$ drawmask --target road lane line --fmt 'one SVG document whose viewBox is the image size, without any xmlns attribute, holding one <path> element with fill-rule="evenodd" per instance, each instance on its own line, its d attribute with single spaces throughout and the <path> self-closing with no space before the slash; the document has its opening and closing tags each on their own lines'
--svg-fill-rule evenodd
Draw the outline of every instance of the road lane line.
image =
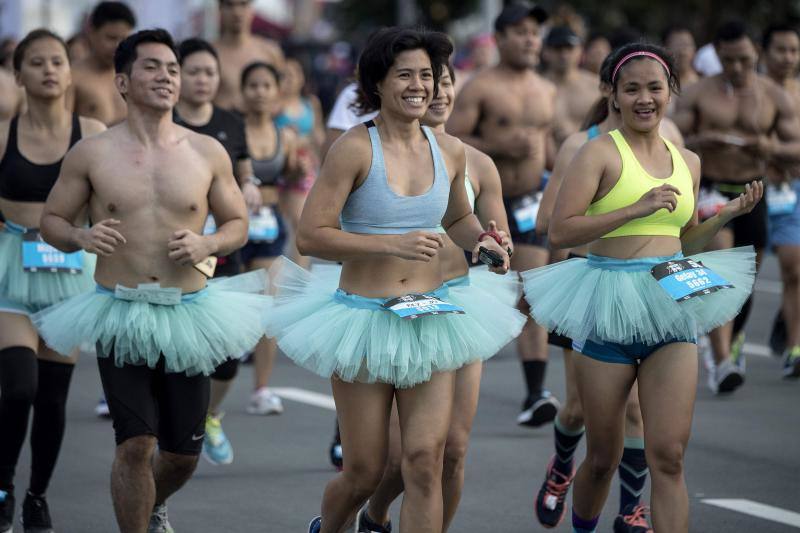
<svg viewBox="0 0 800 533">
<path fill-rule="evenodd" d="M 800 528 L 800 513 L 794 512 L 745 499 L 703 499 L 702 502 L 711 505 L 738 512 L 771 521 L 798 528 Z"/>
<path fill-rule="evenodd" d="M 289 387 L 285 388 L 270 388 L 273 392 L 282 398 L 299 402 L 318 407 L 330 410 L 335 411 L 335 404 L 332 396 L 302 389 L 298 388 Z"/>
</svg>

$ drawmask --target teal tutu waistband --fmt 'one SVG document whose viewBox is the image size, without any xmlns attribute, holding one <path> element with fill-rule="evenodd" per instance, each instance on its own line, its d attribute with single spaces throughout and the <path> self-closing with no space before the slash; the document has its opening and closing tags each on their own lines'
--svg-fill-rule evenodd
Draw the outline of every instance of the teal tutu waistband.
<svg viewBox="0 0 800 533">
<path fill-rule="evenodd" d="M 400 388 L 408 388 L 428 381 L 434 372 L 455 370 L 471 362 L 488 359 L 520 333 L 526 317 L 482 289 L 462 283 L 457 286 L 443 286 L 429 292 L 463 308 L 466 314 L 445 314 L 405 320 L 382 308 L 385 299 L 361 297 L 338 289 L 338 275 L 333 267 L 326 267 L 317 275 L 302 268 L 282 256 L 269 270 L 274 292 L 274 305 L 267 322 L 267 335 L 276 338 L 282 351 L 297 364 L 324 377 L 336 376 L 347 382 L 388 383 Z"/>
<path fill-rule="evenodd" d="M 23 233 L 25 229 L 6 222 L 6 229 L 0 232 L 0 298 L 37 310 L 53 305 L 79 294 L 92 290 L 94 286 L 93 280 L 96 256 L 84 252 L 82 272 L 75 274 L 63 272 L 56 273 L 48 272 L 27 272 L 23 269 L 22 254 Z"/>
<path fill-rule="evenodd" d="M 183 372 L 188 375 L 211 374 L 219 364 L 230 358 L 239 356 L 254 347 L 264 334 L 264 324 L 272 299 L 265 294 L 268 279 L 264 269 L 228 278 L 214 278 L 203 291 L 182 295 L 178 304 L 166 305 L 117 298 L 114 291 L 101 287 L 72 298 L 35 314 L 32 318 L 46 344 L 59 353 L 67 355 L 80 346 L 97 346 L 99 357 L 112 354 L 118 367 L 126 364 L 155 366 L 163 355 L 167 372 Z"/>
<path fill-rule="evenodd" d="M 525 295 L 531 309 L 531 314 L 538 323 L 549 330 L 581 342 L 589 338 L 624 344 L 641 343 L 651 345 L 677 338 L 694 338 L 726 323 L 736 316 L 752 291 L 756 270 L 754 248 L 750 246 L 693 255 L 689 258 L 698 261 L 733 284 L 734 288 L 725 289 L 677 302 L 663 289 L 649 271 L 654 265 L 682 256 L 638 258 L 627 260 L 590 255 L 587 259 L 575 258 L 522 273 Z"/>
</svg>

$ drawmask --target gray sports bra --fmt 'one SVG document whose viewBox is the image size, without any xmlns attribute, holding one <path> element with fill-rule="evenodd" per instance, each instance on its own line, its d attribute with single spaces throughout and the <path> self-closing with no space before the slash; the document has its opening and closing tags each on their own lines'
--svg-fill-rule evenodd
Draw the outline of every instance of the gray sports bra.
<svg viewBox="0 0 800 533">
<path fill-rule="evenodd" d="M 282 145 L 280 130 L 276 124 L 275 128 L 276 132 L 276 145 L 274 154 L 271 158 L 259 159 L 252 158 L 253 173 L 263 186 L 274 186 L 284 170 L 286 159 L 286 155 Z"/>
<path fill-rule="evenodd" d="M 341 228 L 346 232 L 368 234 L 400 234 L 415 231 L 440 232 L 442 219 L 448 206 L 450 185 L 446 167 L 434 134 L 428 127 L 422 126 L 423 131 L 430 146 L 434 167 L 434 180 L 430 189 L 424 194 L 413 196 L 404 196 L 396 194 L 388 184 L 382 147 L 376 124 L 371 120 L 365 123 L 370 137 L 372 149 L 372 163 L 366 179 L 348 198 L 342 210 L 340 217 Z"/>
</svg>

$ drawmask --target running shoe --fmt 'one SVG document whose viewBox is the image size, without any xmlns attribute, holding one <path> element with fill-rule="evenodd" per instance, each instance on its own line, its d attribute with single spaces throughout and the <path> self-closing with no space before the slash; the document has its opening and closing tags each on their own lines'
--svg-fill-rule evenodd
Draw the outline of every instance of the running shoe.
<svg viewBox="0 0 800 533">
<path fill-rule="evenodd" d="M 95 415 L 102 418 L 110 418 L 110 412 L 105 396 L 102 395 L 94 409 Z"/>
<path fill-rule="evenodd" d="M 13 523 L 13 518 L 15 506 L 15 499 L 12 493 L 6 491 L 0 490 L 0 533 L 9 533 L 12 531 Z"/>
<path fill-rule="evenodd" d="M 546 478 L 540 489 L 535 502 L 535 513 L 540 524 L 546 528 L 553 528 L 559 525 L 563 519 L 566 511 L 565 500 L 575 475 L 575 470 L 568 476 L 560 472 L 554 468 L 555 456 L 549 462 L 546 473 Z"/>
<path fill-rule="evenodd" d="M 174 533 L 174 530 L 169 523 L 167 513 L 167 506 L 164 504 L 154 506 L 151 516 L 147 531 L 147 533 Z"/>
<path fill-rule="evenodd" d="M 707 372 L 712 372 L 715 365 L 713 354 L 709 337 L 707 335 L 703 335 L 698 338 L 697 347 L 699 356 Z"/>
<path fill-rule="evenodd" d="M 226 465 L 232 463 L 234 456 L 232 447 L 222 428 L 221 423 L 224 413 L 220 413 L 218 416 L 207 415 L 205 425 L 205 437 L 202 452 L 204 458 L 213 465 Z"/>
<path fill-rule="evenodd" d="M 308 529 L 308 533 L 319 533 L 321 530 L 321 517 L 317 515 L 309 524 Z"/>
<path fill-rule="evenodd" d="M 266 387 L 261 387 L 252 394 L 249 404 L 246 408 L 247 413 L 255 415 L 274 415 L 281 414 L 284 408 L 280 397 L 275 394 Z"/>
<path fill-rule="evenodd" d="M 22 508 L 22 516 L 21 521 L 24 529 L 24 533 L 54 533 L 52 526 L 52 521 L 49 512 L 48 504 L 43 496 L 35 496 L 28 492 L 25 497 Z"/>
<path fill-rule="evenodd" d="M 731 360 L 738 368 L 743 375 L 746 370 L 746 360 L 743 348 L 745 341 L 745 335 L 743 331 L 734 337 L 731 346 Z"/>
<path fill-rule="evenodd" d="M 354 533 L 391 533 L 392 529 L 392 526 L 390 521 L 383 525 L 378 524 L 372 521 L 367 514 L 367 506 L 365 505 L 357 514 L 355 524 Z"/>
<path fill-rule="evenodd" d="M 557 414 L 560 404 L 556 398 L 548 391 L 544 390 L 538 398 L 528 397 L 523 404 L 522 409 L 517 418 L 518 425 L 532 427 L 538 427 L 553 421 Z"/>
<path fill-rule="evenodd" d="M 769 345 L 773 355 L 779 357 L 783 355 L 787 348 L 786 344 L 787 338 L 786 324 L 781 310 L 779 310 L 774 319 L 769 339 Z"/>
<path fill-rule="evenodd" d="M 630 504 L 616 517 L 613 529 L 614 533 L 654 533 L 648 521 L 647 517 L 650 513 L 649 507 L 641 504 Z"/>
<path fill-rule="evenodd" d="M 734 364 L 729 359 L 714 367 L 713 371 L 709 373 L 708 380 L 708 385 L 711 391 L 715 394 L 730 393 L 734 391 L 742 385 L 744 381 L 744 373 Z"/>
<path fill-rule="evenodd" d="M 800 346 L 795 346 L 790 350 L 786 350 L 783 357 L 783 378 L 796 378 L 800 377 Z"/>
</svg>

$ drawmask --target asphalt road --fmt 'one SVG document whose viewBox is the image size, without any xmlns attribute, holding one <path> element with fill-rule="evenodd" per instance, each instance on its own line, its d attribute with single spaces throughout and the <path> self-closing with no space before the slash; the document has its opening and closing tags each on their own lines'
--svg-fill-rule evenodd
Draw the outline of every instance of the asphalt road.
<svg viewBox="0 0 800 533">
<path fill-rule="evenodd" d="M 748 329 L 748 369 L 746 385 L 731 397 L 714 397 L 705 386 L 704 372 L 700 381 L 693 431 L 686 459 L 686 474 L 690 497 L 691 531 L 706 533 L 789 533 L 800 530 L 800 382 L 781 381 L 779 360 L 762 352 L 780 296 L 774 259 L 766 262 Z M 247 532 L 304 533 L 309 519 L 317 514 L 324 483 L 335 474 L 327 461 L 327 449 L 333 428 L 334 413 L 326 408 L 286 399 L 283 416 L 253 417 L 243 411 L 251 386 L 251 367 L 244 367 L 226 403 L 225 428 L 236 450 L 233 465 L 215 468 L 203 461 L 189 484 L 169 501 L 170 519 L 177 533 Z M 451 532 L 482 533 L 541 531 L 533 516 L 532 502 L 553 449 L 551 427 L 534 430 L 517 427 L 514 421 L 523 393 L 523 384 L 513 344 L 485 365 L 480 403 L 470 449 L 463 499 Z M 85 355 L 77 367 L 68 406 L 68 426 L 61 457 L 48 497 L 58 533 L 106 533 L 116 531 L 108 487 L 114 437 L 110 422 L 96 418 L 91 412 L 101 391 L 95 360 Z M 276 366 L 273 385 L 329 394 L 329 383 L 296 367 L 283 357 Z M 547 385 L 557 396 L 564 397 L 563 362 L 557 350 L 552 348 Z M 616 481 L 602 517 L 600 531 L 610 531 L 618 499 Z M 27 448 L 18 470 L 17 486 L 24 488 L 29 468 Z M 748 500 L 721 502 L 735 510 L 708 504 L 705 500 Z M 566 520 L 556 531 L 571 531 Z"/>
</svg>

